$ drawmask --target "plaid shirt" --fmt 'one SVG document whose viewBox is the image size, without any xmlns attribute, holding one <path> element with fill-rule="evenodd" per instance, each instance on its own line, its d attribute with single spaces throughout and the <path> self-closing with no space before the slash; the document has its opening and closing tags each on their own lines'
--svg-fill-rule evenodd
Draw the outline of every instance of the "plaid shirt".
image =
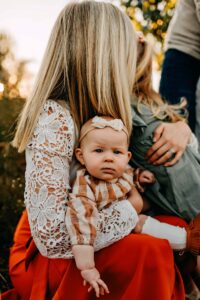
<svg viewBox="0 0 200 300">
<path fill-rule="evenodd" d="M 106 182 L 102 180 L 97 179 L 93 177 L 88 173 L 86 169 L 82 169 L 77 172 L 77 176 L 74 184 L 72 189 L 72 193 L 69 194 L 69 200 L 67 203 L 68 207 L 66 217 L 66 224 L 71 240 L 72 245 L 82 244 L 93 245 L 96 235 L 96 226 L 98 219 L 98 211 L 108 206 L 115 201 L 118 201 L 126 199 L 126 195 L 132 188 L 134 186 L 133 181 L 133 174 L 134 170 L 129 165 L 126 170 L 120 178 L 112 180 L 111 182 Z"/>
</svg>

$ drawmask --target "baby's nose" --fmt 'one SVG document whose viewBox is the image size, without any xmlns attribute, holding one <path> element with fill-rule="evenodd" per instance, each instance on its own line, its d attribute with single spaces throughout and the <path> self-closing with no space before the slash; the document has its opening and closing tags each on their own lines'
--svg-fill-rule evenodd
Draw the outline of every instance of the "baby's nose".
<svg viewBox="0 0 200 300">
<path fill-rule="evenodd" d="M 112 153 L 107 153 L 105 156 L 105 161 L 110 162 L 111 162 L 115 159 L 114 158 Z"/>
</svg>

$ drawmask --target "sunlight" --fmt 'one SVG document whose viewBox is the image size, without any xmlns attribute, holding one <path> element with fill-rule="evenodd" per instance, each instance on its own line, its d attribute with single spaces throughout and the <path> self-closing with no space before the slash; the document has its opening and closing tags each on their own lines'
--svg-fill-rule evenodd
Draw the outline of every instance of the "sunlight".
<svg viewBox="0 0 200 300">
<path fill-rule="evenodd" d="M 0 83 L 0 93 L 3 93 L 4 89 L 4 84 L 2 83 Z"/>
</svg>

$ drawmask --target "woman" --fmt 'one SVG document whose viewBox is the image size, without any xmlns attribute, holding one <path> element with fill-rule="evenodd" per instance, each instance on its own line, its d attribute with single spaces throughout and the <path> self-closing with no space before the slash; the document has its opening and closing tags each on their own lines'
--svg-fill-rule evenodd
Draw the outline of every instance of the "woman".
<svg viewBox="0 0 200 300">
<path fill-rule="evenodd" d="M 6 294 L 3 299 L 11 299 L 11 295 L 16 298 L 23 299 L 53 299 L 86 300 L 95 298 L 93 291 L 88 293 L 87 288 L 82 285 L 82 280 L 73 260 L 68 258 L 69 237 L 65 225 L 66 206 L 69 187 L 69 178 L 72 174 L 72 156 L 75 143 L 75 130 L 80 128 L 83 123 L 97 114 L 109 115 L 115 118 L 121 118 L 130 133 L 131 129 L 131 117 L 130 96 L 133 91 L 136 69 L 137 47 L 137 38 L 130 20 L 117 8 L 110 4 L 87 1 L 79 3 L 70 3 L 63 9 L 54 26 L 34 90 L 21 115 L 14 142 L 19 151 L 26 149 L 27 168 L 25 197 L 26 209 L 18 225 L 15 235 L 10 257 L 10 275 L 15 289 Z M 102 279 L 107 282 L 110 292 L 104 299 L 129 300 L 134 296 L 134 300 L 168 300 L 172 299 L 179 300 L 184 299 L 184 291 L 182 281 L 173 261 L 173 255 L 167 241 L 150 237 L 145 235 L 131 235 L 125 236 L 130 230 L 131 206 L 127 199 L 118 204 L 102 211 L 100 220 L 101 236 L 103 233 L 102 249 L 106 240 L 110 239 L 114 244 L 95 253 L 96 266 L 102 275 Z M 188 140 L 190 133 L 186 124 L 182 123 L 179 134 L 187 130 Z M 181 147 L 186 147 L 186 141 L 180 141 Z M 118 226 L 112 226 L 117 222 Z"/>
<path fill-rule="evenodd" d="M 156 178 L 156 184 L 149 186 L 144 195 L 159 208 L 159 210 L 165 213 L 178 216 L 189 222 L 200 212 L 200 206 L 198 201 L 200 190 L 200 156 L 198 150 L 198 142 L 195 136 L 192 134 L 188 142 L 188 146 L 184 149 L 172 144 L 167 141 L 162 144 L 163 134 L 162 135 L 163 126 L 171 127 L 171 136 L 175 135 L 179 139 L 183 138 L 188 139 L 187 135 L 178 137 L 176 133 L 179 131 L 179 127 L 183 123 L 179 121 L 185 120 L 184 114 L 185 106 L 184 102 L 176 106 L 169 105 L 163 101 L 158 93 L 152 88 L 152 50 L 149 44 L 144 40 L 138 43 L 138 51 L 136 83 L 134 88 L 135 92 L 135 96 L 132 107 L 133 111 L 133 132 L 129 147 L 132 153 L 132 159 L 131 164 L 145 168 L 153 172 Z M 156 144 L 153 139 L 153 132 L 161 135 L 160 141 Z M 174 122 L 177 128 L 172 127 Z M 169 134 L 168 140 L 172 139 Z M 158 154 L 163 155 L 160 159 Z M 145 156 L 147 151 L 148 157 Z M 159 151 L 156 151 L 159 147 Z"/>
</svg>

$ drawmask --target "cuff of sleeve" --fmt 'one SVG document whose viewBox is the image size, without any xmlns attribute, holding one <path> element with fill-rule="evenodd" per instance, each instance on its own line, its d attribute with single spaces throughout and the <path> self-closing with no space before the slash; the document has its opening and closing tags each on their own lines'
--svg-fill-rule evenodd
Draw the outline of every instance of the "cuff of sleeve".
<svg viewBox="0 0 200 300">
<path fill-rule="evenodd" d="M 187 146 L 188 146 L 193 149 L 197 154 L 198 152 L 199 144 L 197 139 L 195 135 L 192 133 L 191 132 L 191 136 L 189 142 Z"/>
<path fill-rule="evenodd" d="M 72 238 L 71 239 L 71 244 L 72 246 L 79 245 L 88 245 L 93 246 L 95 241 L 95 238 L 94 237 L 90 238 L 92 237 L 83 237 L 79 238 L 76 237 Z"/>
</svg>

